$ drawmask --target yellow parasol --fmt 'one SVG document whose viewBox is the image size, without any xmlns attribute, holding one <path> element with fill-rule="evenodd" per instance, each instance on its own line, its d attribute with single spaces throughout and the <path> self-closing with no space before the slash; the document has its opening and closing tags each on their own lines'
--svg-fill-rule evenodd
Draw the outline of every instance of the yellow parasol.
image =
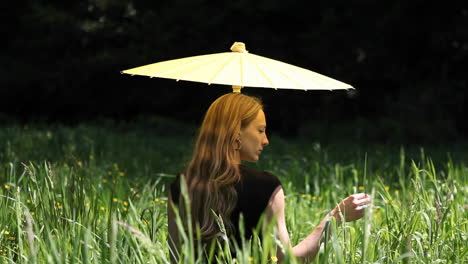
<svg viewBox="0 0 468 264">
<path fill-rule="evenodd" d="M 165 78 L 214 84 L 232 85 L 233 91 L 239 93 L 242 87 L 265 87 L 279 89 L 323 90 L 349 89 L 354 87 L 350 85 L 312 71 L 279 61 L 256 55 L 248 52 L 243 42 L 235 42 L 231 48 L 232 52 L 228 52 L 196 56 L 160 62 L 147 65 L 122 71 L 126 74 Z"/>
</svg>

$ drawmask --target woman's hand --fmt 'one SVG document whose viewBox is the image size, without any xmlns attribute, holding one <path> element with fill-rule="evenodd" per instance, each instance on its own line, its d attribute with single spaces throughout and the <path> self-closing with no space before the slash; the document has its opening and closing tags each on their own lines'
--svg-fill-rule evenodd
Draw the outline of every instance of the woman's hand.
<svg viewBox="0 0 468 264">
<path fill-rule="evenodd" d="M 338 223 L 342 222 L 341 216 L 345 218 L 343 219 L 347 222 L 353 221 L 359 219 L 364 216 L 365 209 L 371 200 L 370 196 L 365 193 L 358 193 L 349 196 L 341 201 L 330 213 L 330 215 L 336 217 Z"/>
</svg>

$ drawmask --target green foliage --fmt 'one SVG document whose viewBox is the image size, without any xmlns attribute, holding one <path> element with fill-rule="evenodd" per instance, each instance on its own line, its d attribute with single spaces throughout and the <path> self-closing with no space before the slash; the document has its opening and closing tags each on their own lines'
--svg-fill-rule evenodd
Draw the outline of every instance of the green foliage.
<svg viewBox="0 0 468 264">
<path fill-rule="evenodd" d="M 163 120 L 154 120 L 154 124 L 141 128 L 112 124 L 107 126 L 81 125 L 73 128 L 61 126 L 12 126 L 0 128 L 0 263 L 168 263 L 169 257 L 166 213 L 167 186 L 174 174 L 180 171 L 190 154 L 191 138 L 186 134 L 182 137 L 168 135 L 165 128 L 171 125 Z M 295 141 L 272 137 L 261 161 L 250 166 L 271 171 L 281 178 L 286 194 L 286 218 L 293 245 L 306 237 L 336 203 L 351 193 L 366 192 L 373 196 L 373 204 L 363 219 L 340 226 L 330 223 L 330 238 L 323 246 L 314 263 L 463 263 L 467 258 L 468 201 L 466 195 L 468 188 L 468 168 L 466 162 L 466 152 L 448 152 L 441 148 L 418 150 L 375 145 L 363 146 L 342 143 L 325 145 L 318 142 Z M 274 263 L 276 246 L 280 244 L 272 230 L 261 240 L 257 237 L 233 247 L 238 259 L 233 259 L 223 243 L 217 245 L 224 250 L 215 256 L 224 263 Z M 195 262 L 196 246 L 192 242 L 193 234 L 186 234 L 182 264 Z M 295 259 L 288 253 L 288 263 L 295 263 Z M 178 128 L 191 134 L 194 130 Z"/>
</svg>

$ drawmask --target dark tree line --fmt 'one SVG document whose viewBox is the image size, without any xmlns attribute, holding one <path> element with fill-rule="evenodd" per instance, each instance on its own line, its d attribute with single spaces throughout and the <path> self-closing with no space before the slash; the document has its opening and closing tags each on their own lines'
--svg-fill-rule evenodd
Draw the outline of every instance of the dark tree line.
<svg viewBox="0 0 468 264">
<path fill-rule="evenodd" d="M 234 41 L 244 41 L 250 52 L 300 66 L 352 84 L 357 90 L 348 92 L 305 91 L 292 91 L 246 88 L 244 92 L 262 97 L 266 104 L 271 127 L 281 134 L 294 136 L 299 135 L 331 139 L 336 136 L 379 141 L 403 140 L 415 142 L 427 142 L 463 139 L 468 130 L 466 119 L 468 49 L 468 5 L 462 1 L 435 2 L 418 0 L 414 1 L 351 1 L 339 0 L 310 2 L 297 0 L 283 1 L 262 0 L 216 1 L 204 0 L 182 1 L 119 0 L 57 1 L 31 0 L 26 2 L 13 1 L 2 17 L 2 31 L 4 47 L 1 52 L 2 77 L 0 87 L 0 121 L 22 121 L 39 120 L 72 123 L 103 117 L 127 120 L 143 114 L 165 116 L 192 123 L 198 123 L 207 106 L 217 96 L 230 91 L 229 87 L 209 87 L 203 84 L 121 75 L 121 70 L 169 59 L 227 51 Z"/>
</svg>

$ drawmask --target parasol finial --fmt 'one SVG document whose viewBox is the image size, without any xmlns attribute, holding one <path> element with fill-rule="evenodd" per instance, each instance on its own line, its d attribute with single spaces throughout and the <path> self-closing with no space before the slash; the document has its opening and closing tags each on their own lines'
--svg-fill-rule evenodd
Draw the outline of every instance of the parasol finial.
<svg viewBox="0 0 468 264">
<path fill-rule="evenodd" d="M 247 52 L 246 47 L 244 43 L 242 42 L 233 42 L 235 43 L 231 46 L 230 50 L 234 52 L 244 53 L 248 53 L 248 50 Z"/>
<path fill-rule="evenodd" d="M 249 53 L 248 52 L 244 43 L 242 42 L 234 42 L 230 49 L 232 52 L 247 53 Z M 234 85 L 232 86 L 233 90 L 233 93 L 241 93 L 242 86 Z"/>
</svg>

